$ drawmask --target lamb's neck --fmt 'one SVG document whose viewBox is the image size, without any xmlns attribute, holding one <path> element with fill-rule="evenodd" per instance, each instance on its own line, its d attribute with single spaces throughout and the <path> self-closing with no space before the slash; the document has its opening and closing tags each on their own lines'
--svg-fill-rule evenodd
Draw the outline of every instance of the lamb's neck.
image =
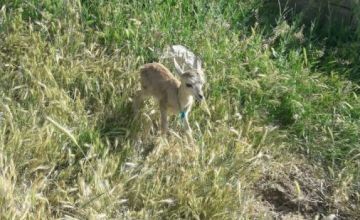
<svg viewBox="0 0 360 220">
<path fill-rule="evenodd" d="M 178 90 L 178 95 L 179 111 L 181 112 L 186 111 L 186 110 L 193 102 L 193 96 L 188 92 L 187 92 L 183 86 L 180 86 Z"/>
</svg>

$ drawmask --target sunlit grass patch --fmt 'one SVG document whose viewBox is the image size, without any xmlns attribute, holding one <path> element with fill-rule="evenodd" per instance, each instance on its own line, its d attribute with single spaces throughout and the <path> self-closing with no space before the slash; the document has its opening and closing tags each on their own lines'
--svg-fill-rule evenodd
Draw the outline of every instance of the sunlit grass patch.
<svg viewBox="0 0 360 220">
<path fill-rule="evenodd" d="M 359 200 L 359 112 L 358 83 L 354 74 L 358 69 L 355 52 L 337 47 L 332 53 L 325 40 L 317 38 L 316 28 L 303 27 L 299 19 L 291 21 L 275 15 L 269 24 L 256 8 L 262 6 L 262 1 L 166 1 L 140 2 L 118 1 L 85 1 L 3 1 L 0 19 L 0 218 L 20 218 L 33 219 L 50 218 L 107 219 L 112 218 L 159 219 L 262 219 L 292 216 L 307 218 L 323 217 L 334 213 L 341 218 L 358 218 Z M 180 119 L 176 116 L 170 118 L 171 132 L 167 139 L 160 138 L 158 133 L 159 113 L 155 102 L 149 100 L 136 118 L 131 108 L 133 95 L 139 87 L 138 67 L 146 62 L 157 61 L 160 50 L 173 43 L 186 45 L 203 59 L 208 83 L 205 87 L 208 111 L 196 103 L 189 119 L 194 131 L 195 144 L 191 145 L 182 139 L 184 132 Z M 352 42 L 347 48 L 357 48 L 356 42 Z"/>
</svg>

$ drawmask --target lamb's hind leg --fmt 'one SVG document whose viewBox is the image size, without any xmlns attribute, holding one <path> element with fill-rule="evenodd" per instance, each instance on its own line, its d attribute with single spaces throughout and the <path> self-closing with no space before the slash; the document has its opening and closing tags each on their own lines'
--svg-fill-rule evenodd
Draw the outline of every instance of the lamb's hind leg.
<svg viewBox="0 0 360 220">
<path fill-rule="evenodd" d="M 134 97 L 133 104 L 133 110 L 136 114 L 139 111 L 142 106 L 142 105 L 144 101 L 147 96 L 144 92 L 143 90 L 138 90 L 140 91 L 137 91 Z"/>
</svg>

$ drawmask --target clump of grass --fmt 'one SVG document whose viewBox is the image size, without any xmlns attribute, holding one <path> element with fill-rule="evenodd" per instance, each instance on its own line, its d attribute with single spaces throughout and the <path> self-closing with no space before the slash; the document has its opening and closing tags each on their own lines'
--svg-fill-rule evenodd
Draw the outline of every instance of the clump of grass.
<svg viewBox="0 0 360 220">
<path fill-rule="evenodd" d="M 327 43 L 317 38 L 315 29 L 303 27 L 300 20 L 289 21 L 275 15 L 270 25 L 255 8 L 262 6 L 263 2 L 252 0 L 242 2 L 232 1 L 225 3 L 198 0 L 194 1 L 129 2 L 125 1 L 43 1 L 3 1 L 0 17 L 0 153 L 0 218 L 141 218 L 192 218 L 196 219 L 275 218 L 290 215 L 306 217 L 327 216 L 334 213 L 343 218 L 358 218 L 359 200 L 358 185 L 359 177 L 357 160 L 359 155 L 357 135 L 360 130 L 359 118 L 358 81 L 345 77 L 357 68 L 352 59 L 350 65 L 335 68 L 332 61 L 341 55 L 352 57 L 352 51 L 327 53 Z M 208 84 L 205 89 L 211 116 L 196 106 L 191 115 L 196 145 L 191 147 L 181 139 L 181 123 L 173 117 L 170 123 L 175 132 L 166 140 L 159 138 L 156 131 L 158 114 L 148 102 L 139 118 L 135 118 L 131 110 L 131 99 L 138 87 L 138 67 L 144 63 L 157 60 L 159 50 L 172 43 L 181 43 L 193 49 L 205 62 Z M 277 198 L 283 198 L 294 206 L 286 208 Z M 309 184 L 316 188 L 322 184 L 327 188 L 323 191 L 309 188 Z"/>
</svg>

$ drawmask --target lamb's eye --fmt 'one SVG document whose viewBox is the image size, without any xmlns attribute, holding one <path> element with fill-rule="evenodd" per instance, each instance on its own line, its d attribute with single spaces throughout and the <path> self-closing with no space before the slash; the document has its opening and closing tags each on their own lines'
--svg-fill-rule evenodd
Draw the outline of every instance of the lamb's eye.
<svg viewBox="0 0 360 220">
<path fill-rule="evenodd" d="M 188 88 L 192 88 L 192 85 L 188 83 L 186 83 L 186 85 Z"/>
</svg>

